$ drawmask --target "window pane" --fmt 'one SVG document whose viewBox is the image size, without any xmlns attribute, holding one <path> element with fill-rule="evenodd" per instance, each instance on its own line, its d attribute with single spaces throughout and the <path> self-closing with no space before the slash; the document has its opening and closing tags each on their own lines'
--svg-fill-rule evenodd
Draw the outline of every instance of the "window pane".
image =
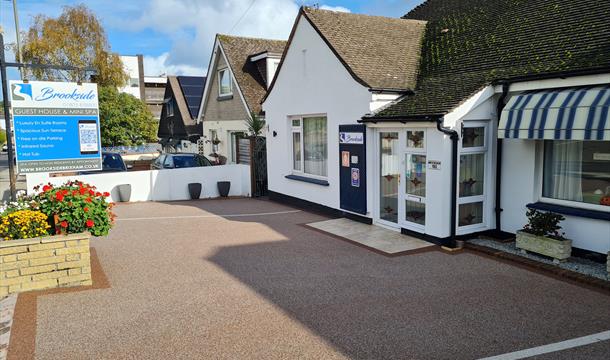
<svg viewBox="0 0 610 360">
<path fill-rule="evenodd" d="M 406 154 L 406 192 L 409 194 L 424 197 L 426 196 L 426 155 Z"/>
<path fill-rule="evenodd" d="M 406 203 L 406 215 L 405 219 L 407 221 L 423 225 L 425 225 L 425 203 L 416 202 L 407 200 Z"/>
<path fill-rule="evenodd" d="M 326 118 L 324 117 L 303 118 L 304 172 L 312 175 L 327 176 L 327 139 Z"/>
<path fill-rule="evenodd" d="M 398 181 L 400 174 L 399 137 L 397 132 L 382 132 L 379 134 L 380 142 L 380 146 L 379 150 L 380 156 L 380 171 L 379 188 L 380 194 L 379 215 L 382 220 L 388 221 L 394 223 L 398 223 L 398 194 L 399 190 Z"/>
<path fill-rule="evenodd" d="M 459 194 L 460 197 L 464 197 L 482 195 L 484 187 L 484 168 L 485 154 L 465 154 L 460 156 L 460 171 Z"/>
<path fill-rule="evenodd" d="M 231 92 L 231 86 L 230 75 L 228 71 L 227 70 L 223 70 L 219 72 L 220 82 L 220 93 L 221 95 L 226 94 L 230 94 Z"/>
<path fill-rule="evenodd" d="M 610 141 L 590 141 L 556 140 L 554 141 L 545 141 L 544 152 L 544 166 L 543 197 L 610 206 Z"/>
<path fill-rule="evenodd" d="M 295 127 L 300 127 L 300 121 L 299 119 L 295 119 L 293 120 L 292 121 L 292 126 Z"/>
<path fill-rule="evenodd" d="M 424 131 L 407 131 L 407 147 L 410 148 L 424 148 Z"/>
<path fill-rule="evenodd" d="M 485 132 L 485 127 L 468 127 L 464 129 L 464 133 L 462 143 L 462 147 L 465 148 L 476 147 L 480 147 L 484 146 L 485 142 L 484 136 Z"/>
<path fill-rule="evenodd" d="M 483 222 L 483 202 L 474 202 L 476 203 L 461 204 L 459 207 L 459 226 L 464 226 L 476 224 L 479 224 Z"/>
<path fill-rule="evenodd" d="M 301 134 L 297 132 L 293 132 L 293 169 L 299 171 L 301 171 Z"/>
</svg>

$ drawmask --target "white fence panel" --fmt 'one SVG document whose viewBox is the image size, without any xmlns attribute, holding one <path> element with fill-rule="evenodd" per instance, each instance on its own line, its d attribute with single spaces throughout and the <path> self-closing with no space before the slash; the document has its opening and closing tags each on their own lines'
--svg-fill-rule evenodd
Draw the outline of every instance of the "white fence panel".
<svg viewBox="0 0 610 360">
<path fill-rule="evenodd" d="M 212 198 L 219 197 L 217 186 L 217 181 L 231 181 L 231 186 L 229 196 L 250 196 L 251 187 L 250 182 L 250 166 L 239 164 L 217 166 L 192 168 L 104 173 L 73 176 L 51 177 L 47 174 L 26 174 L 28 194 L 32 192 L 35 186 L 48 183 L 60 185 L 69 180 L 78 180 L 96 186 L 99 192 L 110 192 L 113 201 L 119 201 L 118 190 L 117 186 L 123 184 L 131 184 L 131 201 L 164 201 L 189 200 L 188 183 L 202 183 L 202 192 L 200 198 Z"/>
</svg>

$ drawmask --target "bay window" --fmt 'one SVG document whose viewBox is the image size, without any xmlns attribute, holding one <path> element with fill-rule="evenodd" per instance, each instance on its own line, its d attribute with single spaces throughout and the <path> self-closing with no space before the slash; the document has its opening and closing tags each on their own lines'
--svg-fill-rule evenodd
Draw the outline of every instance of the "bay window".
<svg viewBox="0 0 610 360">
<path fill-rule="evenodd" d="M 577 203 L 602 207 L 602 209 L 610 209 L 610 142 L 605 141 L 555 140 L 545 140 L 544 145 L 544 159 L 542 189 L 542 198 Z"/>
<path fill-rule="evenodd" d="M 292 137 L 292 168 L 294 172 L 323 177 L 327 177 L 327 119 L 323 116 L 314 116 L 310 117 L 300 117 L 291 119 Z"/>
</svg>

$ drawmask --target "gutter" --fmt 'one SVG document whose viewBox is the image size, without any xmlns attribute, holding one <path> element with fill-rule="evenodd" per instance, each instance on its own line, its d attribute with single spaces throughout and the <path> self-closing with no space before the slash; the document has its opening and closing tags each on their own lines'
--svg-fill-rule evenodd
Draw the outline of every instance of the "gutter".
<svg viewBox="0 0 610 360">
<path fill-rule="evenodd" d="M 458 147 L 459 135 L 457 131 L 444 127 L 442 118 L 436 119 L 437 130 L 449 136 L 452 141 L 452 153 L 451 176 L 451 195 L 450 218 L 450 237 L 449 242 L 447 245 L 452 248 L 456 248 L 456 238 L 457 216 L 457 184 L 458 162 L 457 158 L 458 154 Z"/>
</svg>

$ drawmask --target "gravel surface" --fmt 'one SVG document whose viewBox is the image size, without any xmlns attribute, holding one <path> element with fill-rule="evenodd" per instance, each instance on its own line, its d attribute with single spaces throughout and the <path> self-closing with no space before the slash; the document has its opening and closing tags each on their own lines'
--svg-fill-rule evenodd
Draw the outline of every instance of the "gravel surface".
<svg viewBox="0 0 610 360">
<path fill-rule="evenodd" d="M 516 248 L 515 243 L 516 242 L 504 243 L 488 239 L 474 239 L 468 241 L 474 244 L 485 246 L 523 257 L 543 263 L 549 264 L 553 264 L 563 269 L 569 270 L 601 279 L 610 281 L 610 277 L 608 274 L 605 263 L 599 263 L 586 259 L 572 256 L 565 262 L 557 264 L 553 263 L 552 259 L 547 257 L 541 256 L 528 252 L 524 254 L 521 250 Z"/>
</svg>

